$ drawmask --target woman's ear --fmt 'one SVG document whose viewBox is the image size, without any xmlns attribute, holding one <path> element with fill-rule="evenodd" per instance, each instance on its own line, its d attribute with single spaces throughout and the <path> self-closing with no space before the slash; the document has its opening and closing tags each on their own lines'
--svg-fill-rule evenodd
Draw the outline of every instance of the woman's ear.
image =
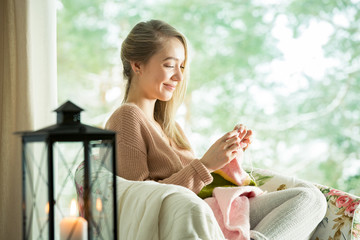
<svg viewBox="0 0 360 240">
<path fill-rule="evenodd" d="M 130 63 L 132 69 L 135 74 L 136 74 L 140 73 L 141 67 L 141 63 L 132 61 Z"/>
</svg>

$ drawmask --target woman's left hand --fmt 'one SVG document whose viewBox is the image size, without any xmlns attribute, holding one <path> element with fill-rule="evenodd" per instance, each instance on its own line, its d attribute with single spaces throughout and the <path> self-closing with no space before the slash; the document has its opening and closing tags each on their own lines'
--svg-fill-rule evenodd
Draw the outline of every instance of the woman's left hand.
<svg viewBox="0 0 360 240">
<path fill-rule="evenodd" d="M 243 150 L 244 152 L 247 149 L 252 142 L 252 137 L 253 133 L 252 130 L 248 129 L 247 128 L 245 125 L 241 124 L 237 124 L 234 128 L 234 130 L 238 130 L 239 134 L 239 139 L 240 137 L 241 141 L 240 143 Z"/>
</svg>

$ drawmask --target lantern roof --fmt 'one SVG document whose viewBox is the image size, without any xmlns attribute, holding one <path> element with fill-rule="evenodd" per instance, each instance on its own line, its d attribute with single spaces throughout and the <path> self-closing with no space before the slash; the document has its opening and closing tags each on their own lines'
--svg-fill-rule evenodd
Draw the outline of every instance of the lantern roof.
<svg viewBox="0 0 360 240">
<path fill-rule="evenodd" d="M 80 112 L 84 110 L 70 101 L 68 101 L 66 102 L 62 105 L 53 111 L 58 112 Z"/>
<path fill-rule="evenodd" d="M 19 134 L 21 134 L 26 137 L 38 137 L 42 138 L 47 137 L 53 137 L 55 141 L 58 139 L 66 141 L 71 141 L 72 139 L 75 141 L 86 139 L 99 139 L 111 137 L 115 136 L 115 132 L 106 130 L 99 128 L 94 127 L 81 123 L 81 119 L 80 114 L 83 109 L 79 107 L 70 101 L 68 101 L 55 110 L 57 117 L 57 123 L 39 130 L 35 131 L 20 132 Z"/>
</svg>

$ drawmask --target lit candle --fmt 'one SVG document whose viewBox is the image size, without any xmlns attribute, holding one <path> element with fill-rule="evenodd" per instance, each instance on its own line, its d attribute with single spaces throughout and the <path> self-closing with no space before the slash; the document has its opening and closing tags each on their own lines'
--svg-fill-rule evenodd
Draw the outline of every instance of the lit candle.
<svg viewBox="0 0 360 240">
<path fill-rule="evenodd" d="M 96 203 L 96 208 L 98 212 L 101 212 L 102 210 L 102 202 L 100 198 L 97 198 Z"/>
<path fill-rule="evenodd" d="M 49 210 L 50 206 L 49 207 L 49 202 L 48 202 L 45 207 L 45 213 L 48 214 L 49 214 Z"/>
<path fill-rule="evenodd" d="M 76 217 L 77 208 L 75 199 L 74 198 L 71 202 L 70 211 L 70 217 L 64 218 L 60 223 L 60 240 L 82 240 L 87 239 L 87 222 L 84 218 L 80 217 Z"/>
</svg>

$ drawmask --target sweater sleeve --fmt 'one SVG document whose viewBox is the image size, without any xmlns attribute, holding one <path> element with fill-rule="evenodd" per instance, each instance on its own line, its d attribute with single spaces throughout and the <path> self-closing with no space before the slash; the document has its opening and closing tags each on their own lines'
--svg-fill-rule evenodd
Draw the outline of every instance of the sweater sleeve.
<svg viewBox="0 0 360 240">
<path fill-rule="evenodd" d="M 206 185 L 210 184 L 212 182 L 213 178 L 209 171 L 208 170 L 198 159 L 194 159 L 191 163 L 184 168 L 183 168 L 179 171 L 171 175 L 170 177 L 160 180 L 158 181 L 161 183 L 173 184 L 183 186 L 191 190 L 197 194 L 199 193 L 202 188 Z"/>
</svg>

